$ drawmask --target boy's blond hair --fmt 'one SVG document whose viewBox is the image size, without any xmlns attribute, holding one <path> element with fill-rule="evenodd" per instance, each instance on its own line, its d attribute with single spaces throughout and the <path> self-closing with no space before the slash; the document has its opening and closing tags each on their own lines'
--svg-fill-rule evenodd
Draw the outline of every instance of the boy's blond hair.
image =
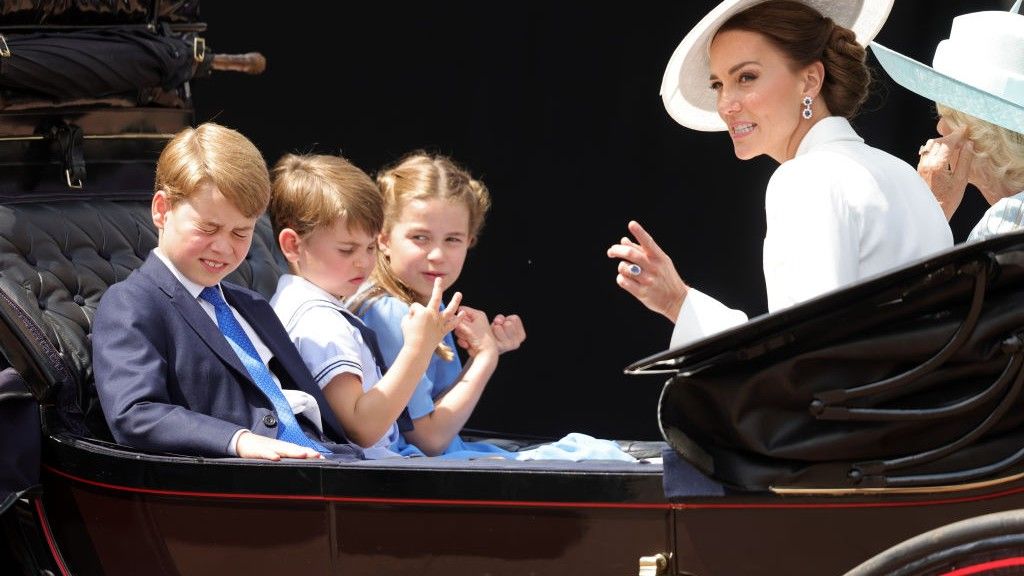
<svg viewBox="0 0 1024 576">
<path fill-rule="evenodd" d="M 338 156 L 310 154 L 303 155 L 287 154 L 277 162 L 272 171 L 273 184 L 269 210 L 275 234 L 286 228 L 293 229 L 301 238 L 320 228 L 331 226 L 343 218 L 350 229 L 357 229 L 375 236 L 383 225 L 383 201 L 376 184 L 367 174 L 347 160 Z"/>
<path fill-rule="evenodd" d="M 246 217 L 259 217 L 266 209 L 269 201 L 271 188 L 267 166 L 262 155 L 253 143 L 239 132 L 215 123 L 208 122 L 193 128 L 189 127 L 180 131 L 167 143 L 160 156 L 156 168 L 155 191 L 164 190 L 172 207 L 181 201 L 189 199 L 205 181 L 211 183 Z"/>
</svg>

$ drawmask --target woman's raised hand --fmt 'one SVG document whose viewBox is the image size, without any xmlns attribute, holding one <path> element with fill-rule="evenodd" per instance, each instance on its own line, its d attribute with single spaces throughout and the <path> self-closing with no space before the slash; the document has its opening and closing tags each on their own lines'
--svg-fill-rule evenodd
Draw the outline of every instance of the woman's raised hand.
<svg viewBox="0 0 1024 576">
<path fill-rule="evenodd" d="M 944 136 L 928 140 L 919 150 L 920 159 L 917 168 L 918 172 L 928 185 L 942 208 L 947 220 L 951 218 L 962 201 L 968 181 L 974 157 L 973 143 L 964 136 L 963 130 L 959 129 Z"/>
<path fill-rule="evenodd" d="M 609 258 L 620 260 L 617 269 L 616 283 L 643 303 L 646 307 L 667 317 L 670 321 L 675 322 L 687 293 L 688 288 L 681 278 L 669 257 L 639 223 L 630 220 L 628 228 L 635 240 L 625 237 L 608 249 L 607 254 Z"/>
</svg>

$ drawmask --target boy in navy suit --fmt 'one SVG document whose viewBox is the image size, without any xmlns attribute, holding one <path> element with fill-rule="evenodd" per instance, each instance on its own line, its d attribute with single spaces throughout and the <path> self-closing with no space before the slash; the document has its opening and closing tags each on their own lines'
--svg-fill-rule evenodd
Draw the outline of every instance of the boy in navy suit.
<svg viewBox="0 0 1024 576">
<path fill-rule="evenodd" d="M 117 442 L 145 450 L 211 456 L 234 456 L 275 460 L 285 458 L 362 457 L 359 449 L 348 444 L 343 431 L 266 299 L 252 291 L 220 281 L 238 267 L 248 252 L 257 221 L 268 205 L 271 187 L 267 167 L 258 149 L 240 133 L 211 122 L 180 131 L 164 148 L 157 165 L 151 217 L 158 232 L 158 244 L 140 268 L 105 292 L 95 315 L 93 331 L 93 363 L 99 400 L 112 433 Z"/>
</svg>

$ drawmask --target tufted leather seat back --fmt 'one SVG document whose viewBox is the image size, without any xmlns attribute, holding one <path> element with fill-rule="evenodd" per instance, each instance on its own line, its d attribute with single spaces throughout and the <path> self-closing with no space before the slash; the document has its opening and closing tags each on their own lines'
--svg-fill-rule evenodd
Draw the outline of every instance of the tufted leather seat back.
<svg viewBox="0 0 1024 576">
<path fill-rule="evenodd" d="M 148 200 L 91 200 L 85 201 L 24 202 L 0 206 L 0 316 L 3 321 L 0 342 L 8 363 L 20 371 L 41 403 L 55 403 L 65 426 L 74 432 L 109 438 L 95 399 L 90 344 L 92 320 L 100 299 L 109 285 L 124 279 L 141 264 L 157 242 Z M 267 216 L 259 220 L 249 256 L 227 279 L 258 291 L 269 298 L 284 267 Z"/>
</svg>

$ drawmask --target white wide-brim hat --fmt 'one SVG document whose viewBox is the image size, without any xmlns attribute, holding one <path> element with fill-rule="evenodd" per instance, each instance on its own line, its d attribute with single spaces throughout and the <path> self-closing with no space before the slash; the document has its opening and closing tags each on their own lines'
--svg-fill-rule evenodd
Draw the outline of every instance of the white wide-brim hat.
<svg viewBox="0 0 1024 576">
<path fill-rule="evenodd" d="M 871 44 L 871 49 L 884 69 L 896 83 L 930 100 L 996 125 L 1024 134 L 1024 16 L 1015 12 L 986 11 L 962 15 L 953 19 L 950 37 L 940 42 L 936 49 L 932 68 L 876 43 Z"/>
<path fill-rule="evenodd" d="M 710 88 L 709 49 L 711 41 L 721 26 L 732 16 L 767 0 L 725 0 L 704 17 L 684 38 L 673 53 L 665 70 L 660 93 L 670 116 L 681 125 L 701 131 L 723 131 L 728 128 L 718 115 L 716 105 L 716 93 Z M 840 25 L 853 30 L 860 45 L 867 46 L 882 27 L 889 14 L 894 0 L 799 0 Z"/>
</svg>

